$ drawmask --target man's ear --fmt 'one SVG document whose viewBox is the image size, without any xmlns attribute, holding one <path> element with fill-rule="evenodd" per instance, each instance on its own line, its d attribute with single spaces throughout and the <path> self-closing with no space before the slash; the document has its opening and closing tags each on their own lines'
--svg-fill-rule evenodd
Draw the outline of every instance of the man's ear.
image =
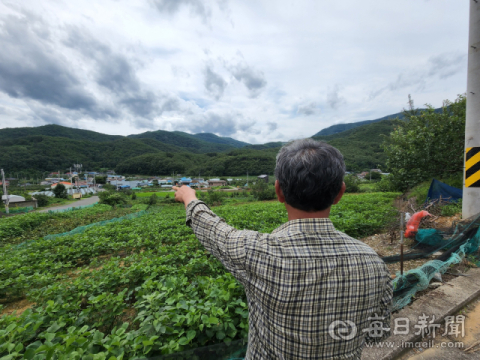
<svg viewBox="0 0 480 360">
<path fill-rule="evenodd" d="M 341 199 L 344 193 L 345 193 L 346 187 L 345 183 L 343 181 L 342 186 L 339 192 L 335 198 L 333 204 L 333 205 L 338 203 Z"/>
<path fill-rule="evenodd" d="M 275 183 L 275 190 L 277 197 L 278 201 L 282 203 L 285 203 L 285 198 L 283 194 L 283 192 L 281 188 L 278 180 L 276 180 Z"/>
</svg>

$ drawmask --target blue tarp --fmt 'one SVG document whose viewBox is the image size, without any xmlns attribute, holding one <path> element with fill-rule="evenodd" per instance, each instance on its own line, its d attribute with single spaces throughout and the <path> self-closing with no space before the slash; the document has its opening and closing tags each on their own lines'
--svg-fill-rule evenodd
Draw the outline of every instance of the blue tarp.
<svg viewBox="0 0 480 360">
<path fill-rule="evenodd" d="M 448 201 L 455 202 L 463 197 L 463 190 L 448 185 L 440 181 L 433 179 L 430 187 L 428 192 L 426 201 L 430 201 L 438 199 L 441 197 L 443 201 Z"/>
</svg>

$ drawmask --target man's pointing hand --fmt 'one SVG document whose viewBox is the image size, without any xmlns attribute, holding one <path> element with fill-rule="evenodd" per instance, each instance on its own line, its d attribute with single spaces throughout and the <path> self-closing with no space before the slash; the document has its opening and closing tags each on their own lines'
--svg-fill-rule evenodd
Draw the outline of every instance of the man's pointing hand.
<svg viewBox="0 0 480 360">
<path fill-rule="evenodd" d="M 172 189 L 176 192 L 175 195 L 175 200 L 179 202 L 183 202 L 186 208 L 189 203 L 194 200 L 197 200 L 196 194 L 195 190 L 187 186 L 184 185 L 180 187 L 173 186 Z"/>
</svg>

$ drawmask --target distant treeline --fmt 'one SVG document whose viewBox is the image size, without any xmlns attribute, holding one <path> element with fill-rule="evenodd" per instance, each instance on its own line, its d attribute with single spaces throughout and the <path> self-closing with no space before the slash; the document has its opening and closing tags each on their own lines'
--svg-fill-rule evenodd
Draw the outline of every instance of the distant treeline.
<svg viewBox="0 0 480 360">
<path fill-rule="evenodd" d="M 83 169 L 92 171 L 107 167 L 125 175 L 139 174 L 150 175 L 178 173 L 195 175 L 236 176 L 245 175 L 247 171 L 252 175 L 272 174 L 275 166 L 275 156 L 282 144 L 281 142 L 258 145 L 250 145 L 226 138 L 220 138 L 212 134 L 189 135 L 184 133 L 159 131 L 126 137 L 105 135 L 89 131 L 49 125 L 45 127 L 17 129 L 0 129 L 0 165 L 9 175 L 19 172 L 39 175 L 43 173 L 67 169 L 75 163 L 83 163 Z M 379 168 L 386 170 L 386 156 L 380 145 L 384 140 L 383 135 L 388 135 L 393 129 L 396 120 L 387 120 L 360 126 L 340 133 L 314 138 L 326 141 L 339 149 L 344 155 L 348 171 L 361 171 L 372 168 Z"/>
</svg>

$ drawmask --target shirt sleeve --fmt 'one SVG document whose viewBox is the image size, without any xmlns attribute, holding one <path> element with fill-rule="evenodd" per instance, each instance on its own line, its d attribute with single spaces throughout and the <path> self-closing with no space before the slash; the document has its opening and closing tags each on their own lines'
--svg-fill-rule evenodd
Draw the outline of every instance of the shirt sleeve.
<svg viewBox="0 0 480 360">
<path fill-rule="evenodd" d="M 198 239 L 210 253 L 218 259 L 242 284 L 246 278 L 245 264 L 246 254 L 246 248 L 248 241 L 255 241 L 260 233 L 247 230 L 238 230 L 233 227 L 226 224 L 224 219 L 220 218 L 211 211 L 205 203 L 199 200 L 194 200 L 189 203 L 186 210 L 186 224 L 190 226 Z"/>
</svg>

